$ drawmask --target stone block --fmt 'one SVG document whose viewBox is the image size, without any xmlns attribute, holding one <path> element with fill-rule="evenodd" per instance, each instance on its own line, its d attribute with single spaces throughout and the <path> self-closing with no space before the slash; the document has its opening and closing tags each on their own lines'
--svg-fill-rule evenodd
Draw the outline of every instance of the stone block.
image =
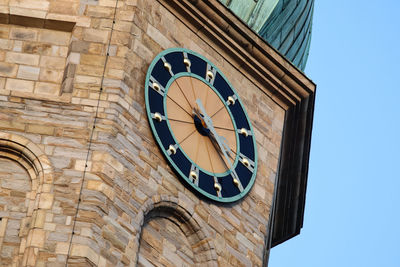
<svg viewBox="0 0 400 267">
<path fill-rule="evenodd" d="M 50 3 L 49 12 L 52 13 L 56 13 L 70 15 L 78 15 L 79 6 L 79 2 L 69 1 L 62 1 L 59 0 L 55 1 L 51 1 Z"/>
<path fill-rule="evenodd" d="M 124 32 L 130 32 L 132 27 L 132 23 L 129 21 L 125 21 L 117 20 L 114 26 L 114 30 Z"/>
<path fill-rule="evenodd" d="M 33 18 L 45 19 L 46 15 L 47 12 L 43 10 L 39 10 L 30 8 L 20 7 L 16 7 L 10 6 L 10 14 L 15 15 L 17 16 L 13 17 L 10 17 L 10 20 L 14 18 L 16 21 L 12 22 L 11 20 L 12 24 L 28 26 L 30 22 L 31 23 L 34 22 L 38 23 L 39 22 L 41 24 L 35 25 L 30 24 L 33 28 L 33 26 L 40 27 L 43 25 L 43 21 L 32 21 Z M 22 16 L 25 21 L 17 21 L 21 19 Z"/>
<path fill-rule="evenodd" d="M 102 232 L 102 236 L 103 236 L 105 240 L 107 240 L 115 247 L 123 251 L 127 244 L 127 240 L 122 238 L 118 238 L 118 236 L 115 231 L 111 231 L 108 227 L 105 227 Z"/>
<path fill-rule="evenodd" d="M 111 29 L 112 25 L 113 25 L 113 21 L 111 19 L 99 18 L 92 18 L 92 28 L 103 30 L 106 30 Z"/>
<path fill-rule="evenodd" d="M 130 40 L 130 33 L 128 32 L 114 31 L 112 37 L 111 43 L 114 44 L 122 45 L 127 46 L 129 44 Z"/>
<path fill-rule="evenodd" d="M 101 30 L 89 28 L 87 28 L 84 30 L 83 39 L 86 41 L 93 42 L 104 43 L 104 44 L 108 42 L 109 38 L 110 31 L 108 30 Z"/>
<path fill-rule="evenodd" d="M 77 18 L 76 25 L 76 26 L 83 27 L 90 27 L 91 18 L 90 17 L 86 17 L 80 16 Z"/>
<path fill-rule="evenodd" d="M 124 76 L 124 72 L 125 73 L 123 70 L 109 69 L 106 76 L 107 78 L 118 79 L 122 80 Z"/>
<path fill-rule="evenodd" d="M 25 80 L 15 79 L 8 78 L 6 82 L 6 89 L 12 91 L 28 92 L 29 93 L 33 92 L 34 84 L 34 82 Z"/>
<path fill-rule="evenodd" d="M 256 183 L 255 185 L 254 183 L 254 189 L 253 189 L 256 194 L 262 199 L 265 199 L 266 195 L 266 189 L 265 191 L 264 187 L 261 186 Z"/>
<path fill-rule="evenodd" d="M 95 5 L 89 5 L 87 9 L 86 15 L 90 17 L 103 18 L 107 18 L 112 19 L 114 14 L 114 8 L 112 7 L 106 7 Z"/>
<path fill-rule="evenodd" d="M 8 95 L 6 93 L 1 90 L 3 90 L 5 86 L 6 78 L 2 77 L 0 77 L 0 94 L 4 95 Z"/>
<path fill-rule="evenodd" d="M 87 151 L 85 150 L 76 149 L 70 148 L 60 147 L 56 147 L 54 151 L 54 156 L 60 156 L 64 157 L 82 159 L 86 159 Z"/>
<path fill-rule="evenodd" d="M 46 234 L 46 233 L 44 230 L 40 229 L 33 229 L 31 239 L 31 243 L 29 244 L 35 247 L 42 248 L 44 245 Z"/>
<path fill-rule="evenodd" d="M 71 42 L 70 47 L 71 52 L 86 53 L 88 53 L 90 44 L 89 42 L 79 40 L 75 40 Z"/>
<path fill-rule="evenodd" d="M 46 211 L 44 210 L 37 210 L 34 217 L 33 226 L 37 228 L 43 228 L 44 226 L 46 215 Z"/>
<path fill-rule="evenodd" d="M 64 242 L 68 241 L 69 237 L 69 234 L 60 232 L 53 232 L 49 234 L 48 239 L 49 240 L 53 241 Z"/>
<path fill-rule="evenodd" d="M 87 65 L 79 64 L 76 71 L 77 74 L 82 75 L 100 76 L 104 75 L 103 74 L 104 68 L 103 66 L 99 66 Z"/>
<path fill-rule="evenodd" d="M 100 191 L 101 191 L 101 189 L 103 185 L 104 184 L 100 181 L 90 180 L 87 183 L 87 189 L 91 190 Z"/>
<path fill-rule="evenodd" d="M 2 62 L 0 62 L 0 76 L 7 77 L 16 77 L 18 66 L 17 64 L 13 64 Z"/>
<path fill-rule="evenodd" d="M 26 131 L 28 132 L 42 134 L 49 135 L 53 135 L 54 131 L 54 127 L 41 124 L 28 124 L 27 127 Z"/>
<path fill-rule="evenodd" d="M 101 77 L 86 76 L 82 75 L 77 75 L 75 78 L 75 83 L 78 84 L 85 84 L 96 85 L 100 85 L 101 81 Z"/>
<path fill-rule="evenodd" d="M 58 95 L 60 90 L 60 86 L 59 84 L 44 82 L 37 82 L 35 87 L 34 92 L 39 94 L 54 95 Z"/>
<path fill-rule="evenodd" d="M 25 129 L 25 125 L 26 124 L 15 121 L 0 120 L 0 127 L 3 129 L 14 130 L 23 131 Z"/>
<path fill-rule="evenodd" d="M 55 250 L 56 252 L 56 254 L 60 254 L 65 255 L 68 253 L 70 243 L 68 242 L 57 242 Z"/>
<path fill-rule="evenodd" d="M 71 33 L 67 32 L 58 31 L 42 29 L 39 33 L 39 37 L 38 38 L 39 42 L 55 44 L 56 45 L 69 45 L 69 44 L 71 37 Z"/>
<path fill-rule="evenodd" d="M 47 0 L 10 0 L 9 2 L 9 6 L 12 7 L 16 7 L 32 9 L 37 10 L 48 10 L 49 6 L 49 1 Z"/>
<path fill-rule="evenodd" d="M 106 48 L 106 44 L 98 43 L 90 43 L 88 52 L 90 53 L 88 54 L 104 55 L 105 53 Z"/>
<path fill-rule="evenodd" d="M 48 55 L 52 55 L 53 49 L 51 44 L 44 43 L 30 42 L 24 42 L 22 46 L 22 52 L 31 54 Z"/>
<path fill-rule="evenodd" d="M 150 24 L 148 24 L 147 31 L 146 30 L 147 35 L 151 38 L 164 49 L 168 48 L 173 46 L 172 42 L 164 35 L 157 29 Z"/>
<path fill-rule="evenodd" d="M 25 28 L 17 27 L 19 28 L 14 27 L 12 29 L 11 27 L 10 38 L 11 39 L 21 40 L 28 41 L 36 41 L 37 37 L 37 29 L 31 28 Z"/>
<path fill-rule="evenodd" d="M 141 58 L 146 61 L 150 61 L 151 58 L 153 58 L 153 53 L 144 45 L 139 41 L 137 40 L 135 40 L 133 47 L 133 51 Z"/>
<path fill-rule="evenodd" d="M 60 83 L 62 80 L 63 74 L 62 70 L 58 70 L 42 68 L 40 70 L 39 81 L 45 82 Z"/>
<path fill-rule="evenodd" d="M 37 66 L 39 64 L 39 60 L 40 56 L 38 55 L 23 53 L 11 52 L 7 52 L 6 55 L 6 61 L 10 63 L 15 63 L 20 64 Z"/>
<path fill-rule="evenodd" d="M 133 21 L 135 13 L 131 10 L 123 10 L 119 9 L 121 10 L 117 10 L 116 18 L 117 20 L 128 21 Z"/>
<path fill-rule="evenodd" d="M 109 7 L 115 7 L 116 3 L 114 0 L 99 0 L 99 4 L 100 6 Z M 121 2 L 120 5 L 118 6 L 121 6 Z"/>
<path fill-rule="evenodd" d="M 86 162 L 86 160 L 76 160 L 75 164 L 74 169 L 80 171 L 90 171 L 91 169 L 91 162 Z"/>
<path fill-rule="evenodd" d="M 44 209 L 50 209 L 53 204 L 54 200 L 54 195 L 50 193 L 41 193 L 40 198 L 39 204 L 39 208 Z"/>
<path fill-rule="evenodd" d="M 16 52 L 21 52 L 22 50 L 22 41 L 18 40 L 15 40 L 14 43 L 12 50 Z"/>
<path fill-rule="evenodd" d="M 8 25 L 0 24 L 0 38 L 3 39 L 7 39 L 9 38 L 10 26 Z"/>
<path fill-rule="evenodd" d="M 56 13 L 48 13 L 46 17 L 46 22 L 50 22 L 46 24 L 46 28 L 54 30 L 68 32 L 72 32 L 73 29 L 75 25 L 76 19 L 77 21 L 77 16 L 73 15 L 62 14 Z M 56 23 L 51 23 L 54 22 Z"/>
<path fill-rule="evenodd" d="M 55 231 L 56 229 L 56 224 L 52 223 L 46 223 L 48 222 L 44 223 L 44 225 L 43 229 L 47 231 Z"/>
<path fill-rule="evenodd" d="M 69 50 L 70 49 L 66 46 L 60 46 L 57 52 L 57 54 L 55 53 L 51 54 L 55 56 L 67 57 Z"/>
<path fill-rule="evenodd" d="M 59 70 L 63 70 L 65 67 L 65 65 L 66 59 L 62 57 L 56 57 L 46 56 L 42 56 L 40 62 L 40 66 L 42 67 L 55 69 Z"/>
<path fill-rule="evenodd" d="M 80 63 L 84 65 L 91 65 L 100 66 L 104 66 L 105 61 L 106 57 L 104 56 L 94 55 L 82 54 L 81 57 Z"/>
<path fill-rule="evenodd" d="M 11 50 L 13 45 L 13 41 L 12 40 L 4 39 L 0 39 L 0 49 L 7 50 Z"/>
<path fill-rule="evenodd" d="M 90 260 L 96 265 L 98 264 L 99 256 L 98 254 L 89 247 L 85 245 L 77 244 L 72 244 L 71 255 L 74 256 L 86 257 Z"/>
<path fill-rule="evenodd" d="M 242 233 L 238 232 L 237 231 L 236 236 L 237 240 L 248 249 L 251 251 L 253 251 L 255 246 L 252 242 L 245 237 Z"/>
<path fill-rule="evenodd" d="M 29 80 L 38 80 L 40 68 L 36 67 L 20 65 L 18 70 L 17 77 L 17 78 Z"/>
<path fill-rule="evenodd" d="M 6 51 L 0 50 L 0 62 L 4 62 L 5 61 L 5 57 Z"/>
<path fill-rule="evenodd" d="M 75 52 L 71 52 L 68 56 L 67 61 L 67 63 L 72 64 L 79 64 L 80 62 L 80 54 Z"/>
</svg>

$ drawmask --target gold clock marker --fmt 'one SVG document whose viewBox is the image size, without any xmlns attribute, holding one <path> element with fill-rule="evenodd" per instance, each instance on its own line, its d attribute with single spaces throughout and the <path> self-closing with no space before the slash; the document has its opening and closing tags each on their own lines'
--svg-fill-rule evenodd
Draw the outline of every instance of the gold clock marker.
<svg viewBox="0 0 400 267">
<path fill-rule="evenodd" d="M 156 112 L 152 114 L 152 116 L 156 121 L 160 122 L 164 119 L 162 115 L 160 113 Z"/>
<path fill-rule="evenodd" d="M 217 177 L 214 177 L 214 188 L 216 191 L 218 197 L 222 197 L 221 193 L 222 189 L 222 187 L 220 183 L 218 182 Z"/>
<path fill-rule="evenodd" d="M 169 145 L 169 148 L 168 149 L 169 155 L 173 155 L 176 154 L 177 145 L 176 144 L 174 145 Z"/>
<path fill-rule="evenodd" d="M 239 131 L 239 133 L 245 136 L 246 137 L 249 135 L 248 130 L 244 128 L 241 128 Z"/>
<path fill-rule="evenodd" d="M 188 57 L 188 54 L 185 52 L 183 52 L 184 59 L 183 62 L 186 67 L 187 72 L 191 73 L 189 72 L 191 72 L 191 62 Z"/>
</svg>

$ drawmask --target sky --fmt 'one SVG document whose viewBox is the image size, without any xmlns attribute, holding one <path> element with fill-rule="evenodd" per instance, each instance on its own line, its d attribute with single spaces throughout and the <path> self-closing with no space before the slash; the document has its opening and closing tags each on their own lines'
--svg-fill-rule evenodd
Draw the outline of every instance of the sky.
<svg viewBox="0 0 400 267">
<path fill-rule="evenodd" d="M 269 267 L 400 267 L 400 90 L 400 0 L 364 1 L 359 0 L 347 1 L 337 1 L 315 0 L 311 49 L 305 73 L 317 84 L 316 102 L 314 116 L 304 223 L 301 234 L 271 250 Z"/>
</svg>

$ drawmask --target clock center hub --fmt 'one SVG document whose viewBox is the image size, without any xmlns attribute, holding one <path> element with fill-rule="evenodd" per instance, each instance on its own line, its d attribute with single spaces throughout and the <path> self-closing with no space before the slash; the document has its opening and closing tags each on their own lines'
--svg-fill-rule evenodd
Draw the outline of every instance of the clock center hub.
<svg viewBox="0 0 400 267">
<path fill-rule="evenodd" d="M 196 129 L 200 134 L 204 136 L 208 136 L 210 135 L 210 131 L 206 126 L 203 120 L 196 114 L 194 114 L 193 117 Z"/>
</svg>

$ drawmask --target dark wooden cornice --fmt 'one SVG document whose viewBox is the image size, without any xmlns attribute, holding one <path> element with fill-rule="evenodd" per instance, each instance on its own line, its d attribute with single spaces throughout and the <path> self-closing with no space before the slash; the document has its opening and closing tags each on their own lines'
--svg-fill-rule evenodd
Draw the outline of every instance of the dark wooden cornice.
<svg viewBox="0 0 400 267">
<path fill-rule="evenodd" d="M 229 61 L 234 65 L 266 94 L 270 97 L 286 111 L 285 122 L 278 175 L 276 182 L 276 189 L 273 207 L 271 230 L 267 244 L 267 249 L 288 239 L 299 233 L 303 223 L 304 210 L 309 158 L 314 107 L 316 85 L 291 63 L 217 0 L 158 0 L 163 6 L 169 10 L 195 33 L 207 43 L 213 44 L 213 48 L 221 54 L 229 57 Z"/>
</svg>

